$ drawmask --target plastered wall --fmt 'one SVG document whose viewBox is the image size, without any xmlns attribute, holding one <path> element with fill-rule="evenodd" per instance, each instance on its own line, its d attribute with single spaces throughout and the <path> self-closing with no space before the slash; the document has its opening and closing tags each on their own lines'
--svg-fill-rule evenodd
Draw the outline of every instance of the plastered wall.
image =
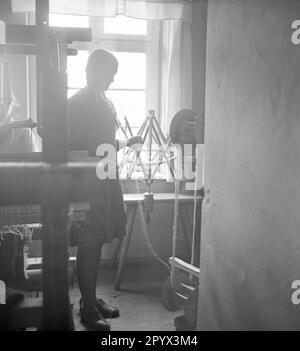
<svg viewBox="0 0 300 351">
<path fill-rule="evenodd" d="M 300 2 L 296 0 L 208 0 L 207 34 L 205 148 L 205 169 L 206 199 L 203 210 L 203 220 L 200 287 L 198 317 L 198 329 L 262 329 L 266 330 L 287 329 L 300 329 L 300 305 L 294 305 L 291 301 L 291 282 L 300 278 L 300 47 L 291 43 L 291 23 L 296 19 L 300 19 Z"/>
</svg>

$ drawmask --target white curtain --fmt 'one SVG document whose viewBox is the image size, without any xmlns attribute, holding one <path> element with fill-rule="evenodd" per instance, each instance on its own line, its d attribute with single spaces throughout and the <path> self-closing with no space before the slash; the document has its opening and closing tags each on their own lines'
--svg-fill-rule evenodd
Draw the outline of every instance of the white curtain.
<svg viewBox="0 0 300 351">
<path fill-rule="evenodd" d="M 93 16 L 110 17 L 121 15 L 143 19 L 154 19 L 158 20 L 173 19 L 180 19 L 186 21 L 191 21 L 192 16 L 191 1 L 187 0 L 106 0 L 50 0 L 49 3 L 51 13 Z M 35 0 L 12 0 L 12 10 L 15 12 L 34 12 L 35 8 Z"/>
<path fill-rule="evenodd" d="M 161 60 L 161 92 L 160 103 L 161 109 L 160 114 L 162 118 L 162 127 L 165 132 L 169 131 L 170 124 L 173 117 L 179 110 L 187 108 L 192 110 L 192 50 L 191 27 L 190 23 L 176 20 L 169 20 L 161 22 L 162 30 L 161 37 L 162 41 Z"/>
</svg>

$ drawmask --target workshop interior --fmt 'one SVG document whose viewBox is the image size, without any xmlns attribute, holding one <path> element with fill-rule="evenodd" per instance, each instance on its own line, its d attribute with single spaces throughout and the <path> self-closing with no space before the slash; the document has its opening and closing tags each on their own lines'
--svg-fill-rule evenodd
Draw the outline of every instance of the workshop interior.
<svg viewBox="0 0 300 351">
<path fill-rule="evenodd" d="M 300 2 L 296 0 L 78 0 L 1 0 L 0 8 L 0 331 L 157 331 L 300 330 L 300 325 L 300 161 Z"/>
</svg>

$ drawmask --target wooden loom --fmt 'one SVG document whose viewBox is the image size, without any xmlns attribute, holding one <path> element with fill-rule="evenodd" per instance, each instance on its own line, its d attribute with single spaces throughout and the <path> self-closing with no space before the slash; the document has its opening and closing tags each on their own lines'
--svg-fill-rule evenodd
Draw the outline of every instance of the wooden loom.
<svg viewBox="0 0 300 351">
<path fill-rule="evenodd" d="M 65 70 L 66 54 L 75 54 L 67 48 L 67 44 L 75 40 L 91 40 L 91 29 L 63 28 L 49 28 L 48 24 L 49 6 L 49 0 L 36 0 L 36 26 L 2 25 L 0 53 L 8 55 L 35 55 L 37 72 L 37 115 L 38 131 L 42 139 L 43 150 L 40 160 L 33 160 L 21 161 L 16 158 L 0 162 L 1 181 L 0 186 L 0 206 L 25 206 L 40 205 L 42 230 L 43 268 L 43 300 L 30 306 L 26 300 L 20 308 L 13 309 L 10 316 L 11 326 L 17 328 L 27 328 L 34 319 L 38 320 L 42 310 L 41 330 L 73 330 L 73 323 L 71 315 L 68 291 L 68 247 L 69 203 L 90 202 L 94 196 L 94 190 L 99 181 L 96 177 L 96 162 L 92 160 L 85 162 L 68 162 L 67 123 L 67 82 Z M 24 222 L 32 222 L 32 217 L 27 213 L 24 217 Z M 20 312 L 25 323 L 20 325 Z"/>
</svg>

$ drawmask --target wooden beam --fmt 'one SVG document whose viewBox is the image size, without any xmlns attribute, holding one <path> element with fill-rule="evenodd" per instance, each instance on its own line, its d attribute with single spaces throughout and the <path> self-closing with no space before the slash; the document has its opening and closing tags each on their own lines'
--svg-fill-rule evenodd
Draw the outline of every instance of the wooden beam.
<svg viewBox="0 0 300 351">
<path fill-rule="evenodd" d="M 60 179 L 62 179 L 66 187 L 66 191 L 68 202 L 89 202 L 97 199 L 97 193 L 95 189 L 100 188 L 105 185 L 103 181 L 98 179 L 96 173 L 97 162 L 76 162 L 64 163 L 53 165 L 43 162 L 39 163 L 33 162 L 16 163 L 18 162 L 0 162 L 0 172 L 1 176 L 0 189 L 0 206 L 11 205 L 34 204 L 38 204 L 42 202 L 42 195 L 46 185 L 46 179 L 53 179 L 53 191 L 57 193 L 59 186 Z"/>
<path fill-rule="evenodd" d="M 50 33 L 57 36 L 59 40 L 65 43 L 71 43 L 74 41 L 91 41 L 92 37 L 90 28 L 62 27 L 50 27 L 52 28 L 42 27 L 40 28 L 36 26 L 32 25 L 6 25 L 6 44 L 35 45 L 43 38 L 46 39 Z"/>
<path fill-rule="evenodd" d="M 12 44 L 7 44 L 3 45 L 0 45 L 0 55 L 29 55 L 33 56 L 37 55 L 37 50 L 35 45 L 26 45 L 16 44 L 18 45 Z M 67 51 L 67 55 L 70 56 L 76 56 L 78 52 L 78 50 L 73 48 L 68 48 Z"/>
<path fill-rule="evenodd" d="M 35 3 L 35 17 L 36 25 L 40 27 L 41 26 L 48 26 L 49 22 L 49 11 L 50 9 L 49 4 L 49 0 L 36 0 Z"/>
<path fill-rule="evenodd" d="M 175 268 L 181 269 L 182 270 L 193 275 L 198 278 L 199 278 L 200 272 L 200 268 L 198 268 L 176 257 L 174 258 L 170 257 L 169 259 L 169 263 L 171 264 L 174 263 Z"/>
</svg>

